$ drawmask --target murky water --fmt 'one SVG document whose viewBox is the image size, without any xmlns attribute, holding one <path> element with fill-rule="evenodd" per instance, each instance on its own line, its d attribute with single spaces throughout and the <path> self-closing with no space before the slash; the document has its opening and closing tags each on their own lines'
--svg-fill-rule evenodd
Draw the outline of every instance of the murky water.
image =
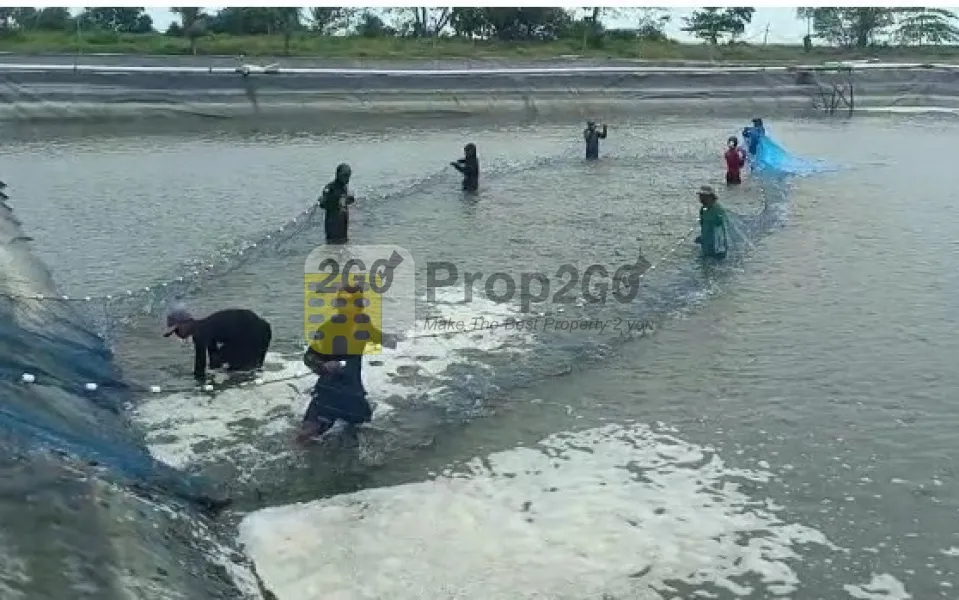
<svg viewBox="0 0 959 600">
<path fill-rule="evenodd" d="M 598 165 L 582 163 L 576 125 L 539 125 L 495 130 L 397 129 L 386 135 L 229 135 L 193 140 L 167 137 L 66 140 L 3 147 L 2 163 L 18 214 L 70 294 L 104 294 L 153 283 L 177 274 L 192 260 L 209 260 L 237 238 L 256 238 L 308 207 L 339 161 L 352 163 L 359 204 L 351 222 L 353 244 L 394 242 L 412 251 L 421 272 L 428 260 L 453 262 L 462 270 L 545 273 L 554 278 L 560 264 L 602 264 L 610 271 L 641 254 L 657 266 L 635 302 L 533 307 L 558 321 L 584 317 L 608 328 L 572 332 L 540 322 L 533 330 L 482 332 L 410 342 L 406 362 L 377 379 L 402 418 L 379 468 L 353 464 L 329 471 L 330 456 L 290 453 L 287 433 L 258 426 L 271 410 L 293 419 L 301 405 L 281 407 L 264 396 L 248 415 L 228 417 L 237 398 L 188 396 L 151 402 L 153 423 L 188 412 L 209 432 L 219 420 L 237 445 L 219 444 L 227 455 L 242 444 L 283 460 L 284 470 L 249 468 L 258 496 L 244 499 L 250 508 L 316 498 L 334 491 L 418 481 L 454 462 L 530 444 L 553 434 L 613 423 L 665 423 L 683 441 L 711 448 L 732 468 L 767 471 L 770 480 L 741 482 L 741 491 L 755 501 L 772 500 L 784 522 L 800 524 L 826 536 L 834 550 L 796 545 L 797 598 L 898 598 L 894 577 L 913 598 L 954 598 L 957 577 L 959 487 L 951 454 L 959 412 L 952 399 L 959 377 L 949 363 L 956 352 L 954 302 L 959 286 L 953 265 L 959 231 L 949 215 L 957 177 L 950 161 L 955 123 L 870 117 L 846 122 L 775 122 L 772 134 L 791 151 L 836 162 L 843 170 L 792 184 L 785 219 L 722 269 L 702 268 L 686 235 L 696 218 L 695 188 L 721 180 L 721 143 L 741 123 L 671 121 L 614 124 Z M 302 259 L 321 239 L 321 228 L 306 228 L 293 238 L 269 247 L 187 298 L 198 313 L 230 305 L 253 307 L 274 323 L 276 351 L 294 356 L 300 345 Z M 191 349 L 158 337 L 159 316 L 140 317 L 116 332 L 121 362 L 136 381 L 165 384 L 189 376 Z M 516 301 L 498 307 L 481 298 L 462 305 L 462 288 L 449 288 L 420 312 L 464 321 L 516 314 Z M 446 165 L 468 140 L 477 142 L 484 170 L 480 197 L 462 197 L 455 174 Z M 771 197 L 750 181 L 721 198 L 747 228 Z M 199 466 L 219 445 L 209 439 L 193 449 L 185 465 L 220 473 L 223 456 Z M 612 329 L 619 324 L 655 320 L 658 331 L 640 339 Z M 679 530 L 662 530 L 656 535 L 681 537 Z M 752 598 L 773 593 L 757 585 Z"/>
</svg>

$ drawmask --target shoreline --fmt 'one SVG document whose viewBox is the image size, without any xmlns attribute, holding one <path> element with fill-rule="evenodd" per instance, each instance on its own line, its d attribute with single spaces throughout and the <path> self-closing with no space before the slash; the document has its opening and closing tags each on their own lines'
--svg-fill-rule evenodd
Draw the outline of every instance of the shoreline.
<svg viewBox="0 0 959 600">
<path fill-rule="evenodd" d="M 109 120 L 127 121 L 192 119 L 263 120 L 315 116 L 343 118 L 376 115 L 494 115 L 542 118 L 600 112 L 617 114 L 683 114 L 706 111 L 785 114 L 822 112 L 821 104 L 837 89 L 854 99 L 855 107 L 873 111 L 887 107 L 959 107 L 959 65 L 944 64 L 857 62 L 800 65 L 672 64 L 619 60 L 608 61 L 561 59 L 530 61 L 379 61 L 362 67 L 312 59 L 285 59 L 277 63 L 241 64 L 237 57 L 132 57 L 124 55 L 43 58 L 7 55 L 0 58 L 0 120 L 10 122 Z M 836 114 L 847 114 L 847 105 L 841 105 Z"/>
</svg>

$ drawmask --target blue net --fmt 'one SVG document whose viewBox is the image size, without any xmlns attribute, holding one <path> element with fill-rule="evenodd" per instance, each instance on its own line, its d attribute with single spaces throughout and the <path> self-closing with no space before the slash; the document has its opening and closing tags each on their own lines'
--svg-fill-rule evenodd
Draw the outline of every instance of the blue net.
<svg viewBox="0 0 959 600">
<path fill-rule="evenodd" d="M 782 175 L 802 176 L 825 172 L 832 168 L 823 161 L 802 158 L 791 153 L 780 145 L 767 134 L 759 138 L 758 148 L 753 160 L 753 172 L 769 172 Z"/>
<path fill-rule="evenodd" d="M 201 481 L 178 472 L 155 460 L 127 425 L 122 406 L 133 398 L 113 360 L 112 354 L 104 341 L 91 332 L 71 306 L 62 304 L 35 304 L 33 316 L 43 320 L 43 327 L 22 326 L 10 311 L 0 308 L 0 341 L 9 351 L 0 358 L 0 393 L 4 397 L 0 407 L 0 447 L 8 451 L 15 446 L 43 447 L 73 455 L 76 459 L 104 465 L 115 473 L 147 486 L 159 488 L 182 498 L 201 497 L 204 485 Z M 85 382 L 98 382 L 97 389 L 85 389 Z M 28 373 L 33 379 L 29 382 L 20 382 L 23 373 Z"/>
</svg>

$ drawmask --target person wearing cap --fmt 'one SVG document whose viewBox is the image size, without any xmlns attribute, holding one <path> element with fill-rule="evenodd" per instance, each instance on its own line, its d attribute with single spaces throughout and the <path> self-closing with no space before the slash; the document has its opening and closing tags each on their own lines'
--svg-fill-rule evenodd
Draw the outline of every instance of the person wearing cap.
<svg viewBox="0 0 959 600">
<path fill-rule="evenodd" d="M 475 192 L 478 190 L 479 172 L 479 165 L 476 146 L 472 143 L 469 143 L 464 146 L 464 157 L 449 164 L 463 175 L 462 190 L 469 192 Z"/>
<path fill-rule="evenodd" d="M 341 421 L 347 425 L 355 425 L 368 422 L 372 419 L 372 411 L 362 379 L 363 356 L 367 344 L 379 340 L 384 347 L 396 348 L 397 336 L 385 334 L 373 325 L 369 316 L 364 310 L 368 302 L 364 297 L 362 288 L 355 286 L 345 286 L 339 290 L 333 303 L 337 312 L 316 331 L 303 358 L 304 363 L 319 377 L 311 394 L 311 401 L 304 416 L 300 431 L 297 437 L 301 441 L 326 433 Z"/>
<path fill-rule="evenodd" d="M 597 129 L 595 121 L 589 120 L 583 132 L 583 136 L 586 144 L 586 160 L 597 160 L 599 157 L 599 141 L 607 138 L 607 126 L 603 123 L 601 131 Z"/>
<path fill-rule="evenodd" d="M 164 337 L 175 334 L 182 339 L 192 338 L 195 348 L 194 377 L 200 380 L 205 379 L 208 360 L 210 368 L 226 367 L 227 371 L 248 371 L 262 367 L 272 338 L 272 332 L 269 323 L 252 311 L 245 309 L 227 309 L 215 312 L 202 319 L 195 319 L 184 307 L 180 306 L 171 310 L 167 316 L 167 330 Z"/>
<path fill-rule="evenodd" d="M 355 203 L 355 198 L 348 188 L 351 176 L 351 167 L 344 163 L 337 166 L 334 180 L 325 186 L 318 201 L 320 207 L 325 210 L 325 228 L 326 240 L 329 243 L 339 244 L 348 242 L 348 231 L 349 211 L 348 206 Z"/>
<path fill-rule="evenodd" d="M 701 205 L 699 216 L 701 232 L 700 236 L 696 238 L 696 243 L 700 244 L 705 257 L 721 259 L 725 258 L 728 246 L 728 239 L 727 218 L 725 210 L 718 202 L 718 198 L 712 187 L 704 186 L 699 189 L 698 195 Z"/>
<path fill-rule="evenodd" d="M 738 145 L 738 139 L 734 136 L 730 136 L 727 142 L 727 149 L 724 155 L 727 168 L 726 175 L 726 181 L 727 185 L 736 185 L 741 184 L 741 168 L 745 165 L 746 159 L 745 152 Z"/>
</svg>

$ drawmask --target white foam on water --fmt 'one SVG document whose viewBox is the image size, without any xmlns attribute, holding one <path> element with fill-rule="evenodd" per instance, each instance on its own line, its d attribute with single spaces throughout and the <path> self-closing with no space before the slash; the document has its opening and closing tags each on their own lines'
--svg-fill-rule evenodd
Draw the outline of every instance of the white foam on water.
<svg viewBox="0 0 959 600">
<path fill-rule="evenodd" d="M 796 546 L 809 543 L 834 548 L 822 534 L 807 527 L 782 521 L 768 502 L 749 498 L 732 478 L 766 481 L 770 474 L 731 469 L 710 451 L 641 425 L 613 425 L 572 434 L 557 434 L 530 448 L 518 448 L 475 459 L 427 481 L 363 491 L 307 503 L 268 508 L 247 515 L 240 524 L 239 538 L 265 586 L 280 600 L 421 600 L 425 598 L 456 598 L 460 600 L 579 600 L 610 595 L 634 598 L 687 598 L 678 582 L 704 590 L 722 590 L 738 595 L 788 596 L 798 590 L 799 580 L 787 561 L 799 559 Z"/>
<path fill-rule="evenodd" d="M 147 396 L 133 411 L 133 417 L 144 428 L 151 453 L 159 460 L 178 468 L 194 463 L 202 452 L 206 452 L 207 459 L 256 452 L 242 431 L 251 421 L 263 428 L 277 427 L 277 421 L 285 419 L 288 415 L 273 413 L 285 406 L 289 407 L 311 385 L 310 372 L 302 362 L 290 360 L 269 352 L 266 360 L 268 367 L 274 367 L 262 376 L 263 385 L 253 384 L 208 395 L 195 391 Z M 196 445 L 212 442 L 205 450 L 196 450 Z"/>
<path fill-rule="evenodd" d="M 264 436 L 291 430 L 297 425 L 309 402 L 309 392 L 316 379 L 298 357 L 285 357 L 269 352 L 262 385 L 250 384 L 217 392 L 213 395 L 193 391 L 169 394 L 153 394 L 146 397 L 134 408 L 133 417 L 146 433 L 148 446 L 157 459 L 178 468 L 223 459 L 252 466 L 278 458 L 274 450 L 268 455 L 255 445 Z M 366 357 L 363 371 L 364 383 L 375 405 L 374 425 L 391 411 L 396 400 L 418 394 L 442 392 L 446 383 L 444 373 L 450 365 L 465 359 L 464 351 L 523 351 L 531 336 L 502 329 L 477 329 L 467 326 L 466 332 L 436 335 L 436 331 L 418 322 L 417 327 L 398 343 L 396 349 L 384 349 L 383 354 Z M 471 324 L 477 315 L 498 323 L 516 314 L 507 306 L 477 297 L 468 304 L 444 302 L 442 295 L 431 307 L 436 318 Z"/>
<path fill-rule="evenodd" d="M 858 600 L 908 600 L 913 597 L 905 591 L 904 585 L 891 575 L 887 574 L 873 574 L 871 581 L 867 584 L 862 586 L 848 585 L 842 586 L 849 596 Z"/>
</svg>

